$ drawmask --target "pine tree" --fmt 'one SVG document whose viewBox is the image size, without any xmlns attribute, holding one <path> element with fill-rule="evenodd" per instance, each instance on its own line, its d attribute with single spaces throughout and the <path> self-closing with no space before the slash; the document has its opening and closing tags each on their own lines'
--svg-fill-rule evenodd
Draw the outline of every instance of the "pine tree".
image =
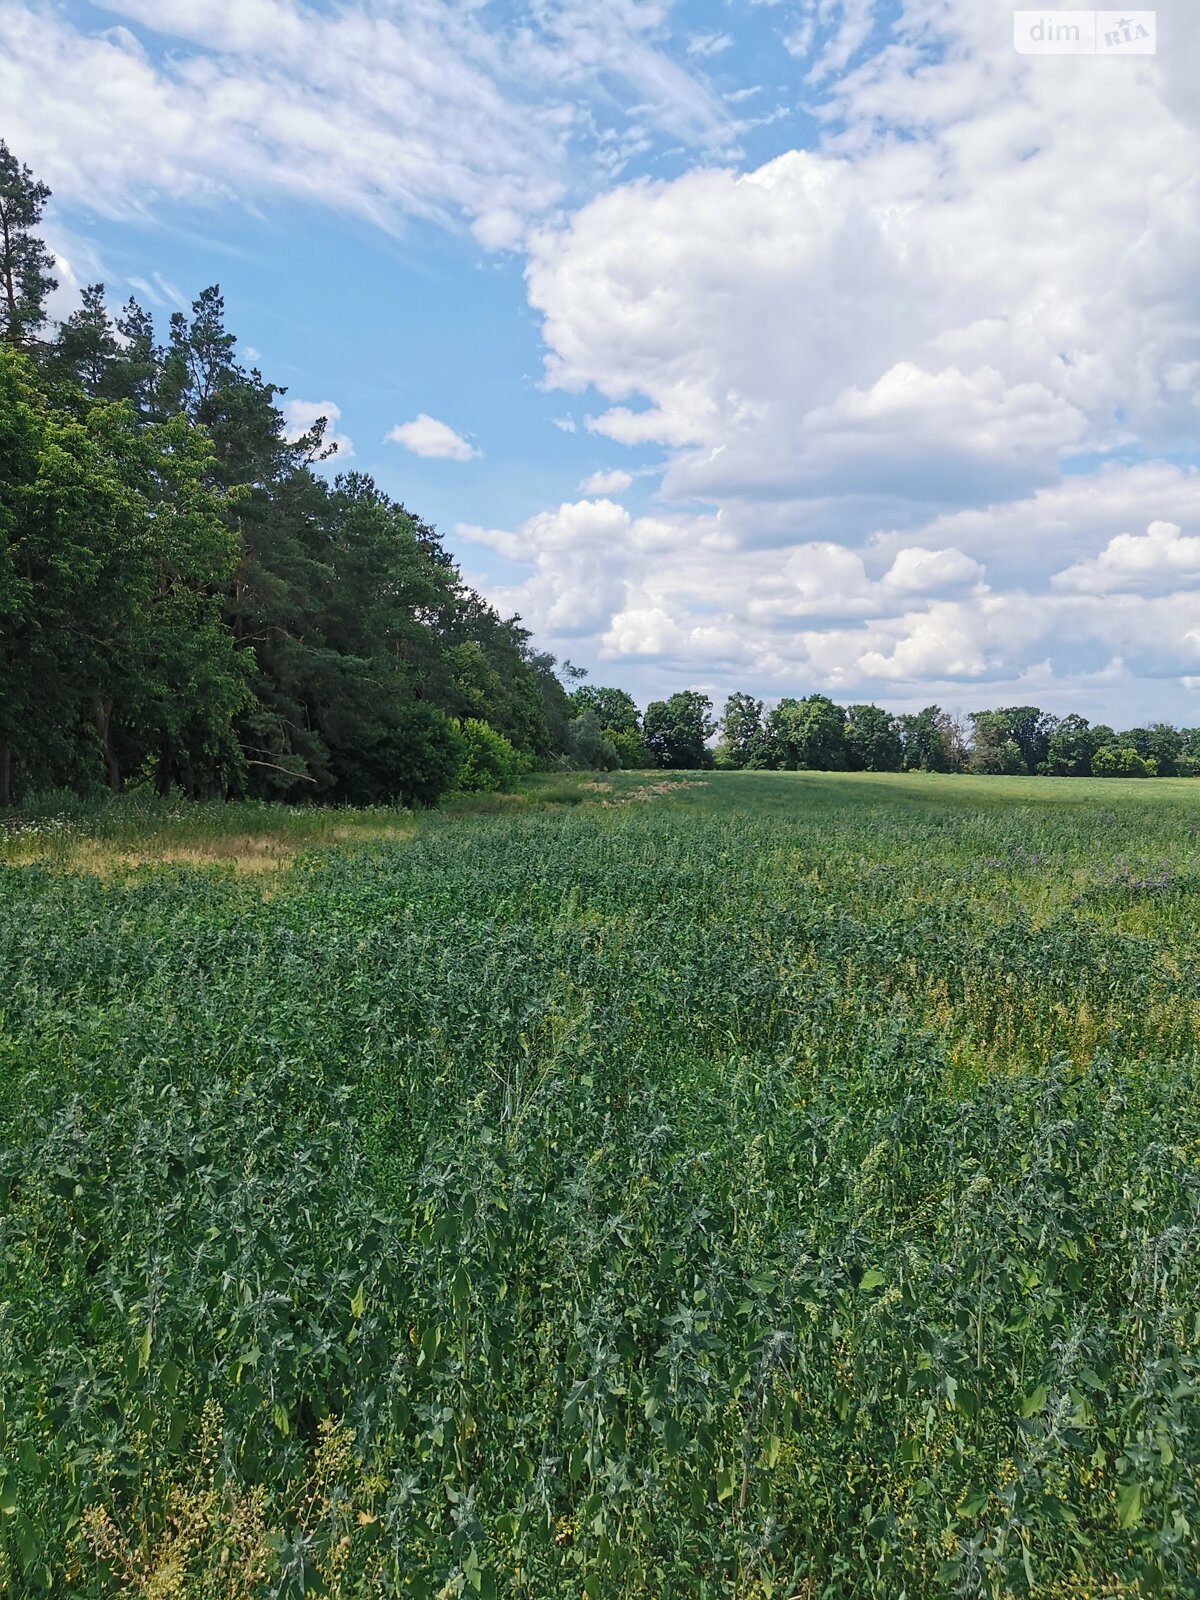
<svg viewBox="0 0 1200 1600">
<path fill-rule="evenodd" d="M 56 341 L 47 354 L 44 367 L 52 377 L 73 383 L 91 400 L 125 397 L 120 377 L 124 354 L 104 300 L 104 285 L 97 283 L 84 288 L 81 307 L 60 325 Z"/>
<path fill-rule="evenodd" d="M 46 298 L 58 286 L 50 271 L 54 260 L 36 230 L 51 192 L 45 184 L 35 182 L 29 168 L 19 163 L 4 142 L 0 140 L 0 314 L 4 322 L 3 337 L 18 349 L 30 349 L 47 319 Z"/>
</svg>

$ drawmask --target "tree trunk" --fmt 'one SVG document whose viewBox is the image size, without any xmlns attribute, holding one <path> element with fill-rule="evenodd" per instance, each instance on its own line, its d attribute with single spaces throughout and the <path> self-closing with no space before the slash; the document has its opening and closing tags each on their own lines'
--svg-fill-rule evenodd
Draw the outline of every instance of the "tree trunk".
<svg viewBox="0 0 1200 1600">
<path fill-rule="evenodd" d="M 2 267 L 0 274 L 3 283 L 8 342 L 20 350 L 22 343 L 13 266 L 13 249 L 7 214 L 0 205 L 0 263 Z"/>
<path fill-rule="evenodd" d="M 111 719 L 113 707 L 111 698 L 96 701 L 94 707 L 94 722 L 101 739 L 108 786 L 112 795 L 119 795 L 121 791 L 121 779 L 119 763 L 111 744 Z"/>
<path fill-rule="evenodd" d="M 0 807 L 9 807 L 12 803 L 12 754 L 11 747 L 6 743 L 0 743 Z"/>
<path fill-rule="evenodd" d="M 155 782 L 156 791 L 160 797 L 166 798 L 170 795 L 173 779 L 173 749 L 170 734 L 163 734 L 161 744 Z"/>
</svg>

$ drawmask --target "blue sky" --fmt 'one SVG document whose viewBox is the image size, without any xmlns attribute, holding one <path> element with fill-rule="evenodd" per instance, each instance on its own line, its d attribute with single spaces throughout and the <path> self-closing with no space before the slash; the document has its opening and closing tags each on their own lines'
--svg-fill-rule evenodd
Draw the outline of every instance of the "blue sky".
<svg viewBox="0 0 1200 1600">
<path fill-rule="evenodd" d="M 410 0 L 108 0 L 0 0 L 0 134 L 56 191 L 49 225 L 67 311 L 78 284 L 102 277 L 115 304 L 133 292 L 159 316 L 218 281 L 243 347 L 304 416 L 328 408 L 353 462 L 442 528 L 468 576 L 552 649 L 644 698 L 684 686 L 776 696 L 822 689 L 844 700 L 967 708 L 1026 699 L 1124 722 L 1160 715 L 1200 723 L 1200 280 L 1200 119 L 1194 106 L 1200 27 L 1185 0 L 1159 8 L 1160 55 L 1130 59 L 1025 58 L 1013 51 L 1011 15 L 990 0 L 780 0 L 760 4 L 657 0 Z"/>
</svg>

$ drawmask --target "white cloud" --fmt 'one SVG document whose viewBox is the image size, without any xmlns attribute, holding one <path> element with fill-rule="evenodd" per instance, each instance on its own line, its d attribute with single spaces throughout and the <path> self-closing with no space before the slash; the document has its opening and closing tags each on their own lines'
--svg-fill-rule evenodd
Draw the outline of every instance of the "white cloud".
<svg viewBox="0 0 1200 1600">
<path fill-rule="evenodd" d="M 697 57 L 706 58 L 718 56 L 731 48 L 734 42 L 730 34 L 715 32 L 700 32 L 690 36 L 687 43 L 687 54 Z"/>
<path fill-rule="evenodd" d="M 411 214 L 453 224 L 465 218 L 485 248 L 515 248 L 533 220 L 600 169 L 593 159 L 625 106 L 636 106 L 640 123 L 698 148 L 719 147 L 732 138 L 732 123 L 719 97 L 660 47 L 658 7 L 625 0 L 600 8 L 578 0 L 539 0 L 511 27 L 479 4 L 442 0 L 385 9 L 357 0 L 327 10 L 284 0 L 98 0 L 122 24 L 97 33 L 32 0 L 12 0 L 0 8 L 0 97 L 8 140 L 60 196 L 112 214 L 153 213 L 156 201 L 243 200 L 277 193 L 361 215 L 390 228 Z"/>
<path fill-rule="evenodd" d="M 621 557 L 636 544 L 635 524 L 626 510 L 608 499 L 563 504 L 555 511 L 540 513 L 513 533 L 459 524 L 457 536 L 485 546 L 514 561 L 533 566 L 533 575 L 517 589 L 490 590 L 504 607 L 518 610 L 534 627 L 561 638 L 601 632 L 624 601 L 626 590 Z"/>
<path fill-rule="evenodd" d="M 828 540 L 754 548 L 727 516 L 683 513 L 636 517 L 609 500 L 567 503 L 510 531 L 459 528 L 459 533 L 520 564 L 529 574 L 495 596 L 552 641 L 590 641 L 595 660 L 626 665 L 637 683 L 637 663 L 655 663 L 654 689 L 669 681 L 755 687 L 759 693 L 788 693 L 805 684 L 842 697 L 879 697 L 903 707 L 933 699 L 976 706 L 1039 693 L 1049 706 L 1118 715 L 1112 706 L 1125 703 L 1131 719 L 1168 714 L 1180 678 L 1200 671 L 1200 639 L 1193 594 L 1080 593 L 1047 583 L 990 588 L 983 564 L 957 545 L 885 537 L 858 550 Z M 981 547 L 993 547 L 1006 528 L 1027 518 L 1037 528 L 1057 518 L 1069 542 L 1085 546 L 1105 522 L 1097 483 L 1071 479 L 1072 496 L 1028 501 L 973 514 Z M 1106 475 L 1113 506 L 1156 481 L 1149 469 Z M 1158 485 L 1186 495 L 1197 487 L 1177 469 L 1159 469 Z"/>
<path fill-rule="evenodd" d="M 1194 600 L 1200 528 L 1200 470 L 1152 458 L 1197 437 L 1200 408 L 1200 287 L 1190 266 L 1200 248 L 1200 126 L 1176 60 L 1141 63 L 1101 93 L 1092 62 L 1032 63 L 1015 55 L 990 0 L 905 0 L 890 42 L 862 60 L 880 9 L 862 0 L 815 0 L 789 21 L 792 48 L 816 62 L 810 80 L 828 84 L 827 137 L 748 172 L 709 167 L 621 186 L 532 237 L 527 272 L 530 301 L 542 317 L 548 387 L 604 397 L 585 425 L 618 444 L 664 448 L 661 524 L 673 532 L 650 557 L 636 518 L 610 551 L 627 596 L 593 646 L 605 660 L 653 661 L 661 674 L 700 680 L 718 637 L 732 680 L 783 693 L 799 684 L 925 700 L 964 689 L 975 705 L 1023 685 L 1064 709 L 1064 695 L 1159 696 L 1160 713 L 1200 664 Z M 553 588 L 560 556 L 545 551 L 538 567 L 543 593 Z M 1191 68 L 1200 67 L 1200 24 L 1194 25 Z"/>
<path fill-rule="evenodd" d="M 952 366 L 936 373 L 902 361 L 881 375 L 870 389 L 848 388 L 830 406 L 814 409 L 805 420 L 802 437 L 805 472 L 824 479 L 854 470 L 856 485 L 888 489 L 916 488 L 936 475 L 942 488 L 965 474 L 983 479 L 998 469 L 1005 478 L 1027 479 L 1031 472 L 1052 476 L 1059 455 L 1084 437 L 1087 421 L 1075 406 L 1040 383 L 1008 383 L 996 369 L 986 366 L 967 374 Z"/>
<path fill-rule="evenodd" d="M 626 407 L 614 407 L 597 417 L 588 416 L 584 421 L 588 431 L 603 435 L 617 442 L 631 446 L 648 443 L 659 443 L 681 445 L 694 442 L 694 432 L 683 418 L 674 418 L 666 411 L 660 408 L 636 412 Z"/>
<path fill-rule="evenodd" d="M 1109 464 L 1090 474 L 1068 476 L 1027 498 L 943 513 L 914 530 L 919 542 L 930 547 L 952 545 L 986 563 L 992 581 L 1036 583 L 1047 581 L 1069 560 L 1085 561 L 1132 524 L 1144 523 L 1151 512 L 1179 525 L 1200 524 L 1200 471 L 1155 461 L 1129 466 Z M 882 560 L 915 541 L 913 529 L 881 530 L 871 541 L 871 550 Z"/>
<path fill-rule="evenodd" d="M 509 527 L 459 529 L 514 569 L 492 598 L 521 612 L 538 632 L 670 681 L 886 695 L 897 703 L 1037 695 L 1065 710 L 1073 696 L 1153 697 L 1157 712 L 1199 680 L 1200 471 L 1154 457 L 1188 458 L 1200 420 L 1200 116 L 1194 94 L 1200 43 L 1196 9 L 1166 0 L 1172 49 L 1142 62 L 1034 61 L 1016 56 L 992 0 L 803 0 L 774 14 L 824 137 L 746 172 L 736 168 L 734 105 L 751 90 L 717 96 L 703 76 L 722 36 L 693 35 L 693 72 L 664 0 L 530 0 L 505 22 L 475 0 L 381 8 L 356 0 L 322 11 L 296 0 L 107 0 L 126 25 L 91 35 L 33 0 L 0 6 L 0 93 L 9 138 L 64 196 L 113 213 L 176 201 L 285 195 L 396 225 L 409 214 L 469 228 L 487 249 L 527 249 L 528 299 L 543 321 L 547 386 L 577 397 L 583 427 L 618 446 L 659 446 L 666 460 L 656 514 L 637 517 L 615 502 L 635 476 L 616 467 L 586 478 L 581 498 Z M 704 158 L 678 178 L 626 182 L 572 212 L 579 185 L 610 185 L 663 134 Z M 423 413 L 388 436 L 418 453 L 465 461 L 478 452 L 448 425 Z M 867 53 L 886 14 L 888 41 Z"/>
<path fill-rule="evenodd" d="M 824 47 L 820 58 L 807 75 L 806 81 L 815 84 L 843 70 L 868 41 L 874 24 L 876 4 L 874 0 L 818 0 L 817 15 L 823 23 L 837 22 L 836 29 Z"/>
<path fill-rule="evenodd" d="M 1054 576 L 1052 582 L 1057 588 L 1099 594 L 1154 588 L 1165 589 L 1200 580 L 1200 537 L 1183 537 L 1180 526 L 1164 521 L 1150 523 L 1145 535 L 1118 534 L 1094 559 L 1081 561 Z"/>
<path fill-rule="evenodd" d="M 66 321 L 80 306 L 82 293 L 86 280 L 81 278 L 70 257 L 60 249 L 50 247 L 53 260 L 52 273 L 56 286 L 47 297 L 46 308 L 49 315 L 56 322 Z"/>
<path fill-rule="evenodd" d="M 698 168 L 672 181 L 636 181 L 601 197 L 531 242 L 529 296 L 543 319 L 549 385 L 578 393 L 592 386 L 613 403 L 589 425 L 617 442 L 671 447 L 665 493 L 681 498 L 779 497 L 853 488 L 906 501 L 983 504 L 1057 481 L 1063 454 L 1195 434 L 1200 379 L 1200 286 L 1185 265 L 1200 248 L 1200 193 L 1185 177 L 1200 166 L 1198 134 L 1166 106 L 1152 67 L 1124 76 L 1120 118 L 1096 87 L 1094 62 L 1051 76 L 1015 53 L 988 11 L 966 0 L 959 7 L 910 7 L 908 37 L 949 34 L 945 56 L 922 63 L 916 44 L 884 52 L 837 84 L 834 100 L 850 131 L 830 134 L 821 150 L 788 152 L 752 172 Z M 880 129 L 885 114 L 908 136 L 900 140 Z"/>
<path fill-rule="evenodd" d="M 686 652 L 687 636 L 672 616 L 660 607 L 627 609 L 614 616 L 602 642 L 606 655 L 617 658 L 658 657 Z"/>
<path fill-rule="evenodd" d="M 597 471 L 581 483 L 580 488 L 583 493 L 590 496 L 594 495 L 603 496 L 622 493 L 630 487 L 634 481 L 632 475 L 620 469 L 607 471 Z"/>
<path fill-rule="evenodd" d="M 143 277 L 132 276 L 127 279 L 128 284 L 140 296 L 154 307 L 161 309 L 188 311 L 190 302 L 177 286 L 158 272 L 153 272 L 149 281 Z"/>
<path fill-rule="evenodd" d="M 398 444 L 421 457 L 453 460 L 463 462 L 473 459 L 481 453 L 449 425 L 425 413 L 420 413 L 415 419 L 393 427 L 386 436 L 387 441 Z"/>
<path fill-rule="evenodd" d="M 322 418 L 326 419 L 327 425 L 324 436 L 324 447 L 336 446 L 335 455 L 329 458 L 339 465 L 354 456 L 354 446 L 349 436 L 336 430 L 342 415 L 341 408 L 331 401 L 314 402 L 294 398 L 283 401 L 282 409 L 285 420 L 285 437 L 295 442 Z"/>
<path fill-rule="evenodd" d="M 891 567 L 882 579 L 884 586 L 897 592 L 929 594 L 984 580 L 984 568 L 976 560 L 953 548 L 935 550 L 914 546 L 899 550 Z"/>
<path fill-rule="evenodd" d="M 815 16 L 811 14 L 801 19 L 799 24 L 783 37 L 784 47 L 789 54 L 800 60 L 805 59 L 811 52 L 815 37 Z"/>
</svg>

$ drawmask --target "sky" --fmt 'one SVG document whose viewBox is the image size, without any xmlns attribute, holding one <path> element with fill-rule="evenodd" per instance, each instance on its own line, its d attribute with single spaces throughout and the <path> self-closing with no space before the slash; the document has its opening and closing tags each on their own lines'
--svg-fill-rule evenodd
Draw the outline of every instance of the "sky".
<svg viewBox="0 0 1200 1600">
<path fill-rule="evenodd" d="M 506 613 L 519 612 L 541 646 L 645 701 L 691 686 L 721 702 L 731 690 L 961 710 L 1023 702 L 1125 725 L 1161 718 L 1200 725 L 1200 6 L 1172 0 L 1157 7 L 1157 55 L 1027 56 L 1013 48 L 1013 11 L 990 0 L 51 0 L 0 0 L 0 137 L 54 189 L 45 231 L 58 259 L 60 316 L 98 279 L 115 307 L 134 295 L 161 319 L 218 282 L 245 359 L 281 386 L 294 427 L 327 415 L 339 456 L 439 526 L 468 579 Z"/>
</svg>

